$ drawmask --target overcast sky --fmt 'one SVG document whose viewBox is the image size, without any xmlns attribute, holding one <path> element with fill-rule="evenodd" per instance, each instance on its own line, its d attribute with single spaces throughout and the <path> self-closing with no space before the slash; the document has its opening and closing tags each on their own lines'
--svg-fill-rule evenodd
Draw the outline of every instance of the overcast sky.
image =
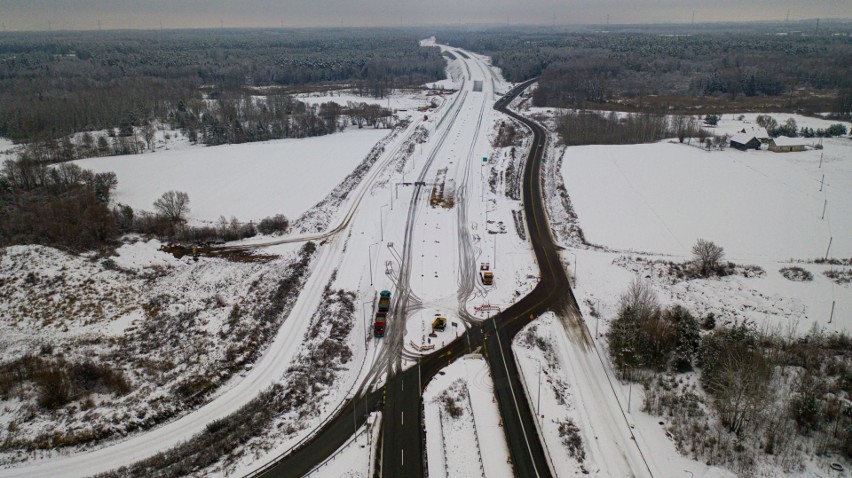
<svg viewBox="0 0 852 478">
<path fill-rule="evenodd" d="M 788 10 L 791 20 L 819 18 L 852 18 L 852 0 L 497 0 L 0 0 L 0 27 L 7 31 L 62 29 L 98 29 L 98 19 L 104 29 L 143 28 L 193 28 L 224 27 L 255 27 L 368 26 L 434 25 L 469 23 L 561 24 L 603 24 L 609 15 L 611 24 L 635 23 L 690 22 L 694 10 L 696 22 L 784 20 Z"/>
</svg>

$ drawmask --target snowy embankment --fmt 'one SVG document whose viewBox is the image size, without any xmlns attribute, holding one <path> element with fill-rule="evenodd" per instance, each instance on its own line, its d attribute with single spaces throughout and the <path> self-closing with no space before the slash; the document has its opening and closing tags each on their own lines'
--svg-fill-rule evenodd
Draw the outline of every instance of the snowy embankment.
<svg viewBox="0 0 852 478">
<path fill-rule="evenodd" d="M 0 423 L 4 423 L 0 461 L 7 463 L 54 457 L 68 452 L 92 448 L 117 437 L 125 437 L 173 420 L 232 387 L 252 367 L 292 305 L 307 274 L 312 253 L 298 254 L 298 246 L 279 247 L 280 259 L 270 255 L 261 263 L 237 263 L 219 259 L 179 260 L 158 251 L 158 241 L 123 244 L 112 257 L 103 258 L 94 253 L 75 256 L 43 246 L 13 246 L 0 251 L 0 280 L 4 284 L 0 309 L 0 345 L 3 377 L 16 372 L 18 381 L 2 388 Z M 44 370 L 62 374 L 55 382 L 44 380 Z"/>
<path fill-rule="evenodd" d="M 173 151 L 163 151 L 153 154 L 93 158 L 75 161 L 81 167 L 98 172 L 112 171 L 118 175 L 118 187 L 115 193 L 115 200 L 138 210 L 151 210 L 153 202 L 165 191 L 176 190 L 188 192 L 191 202 L 190 219 L 200 222 L 216 221 L 220 216 L 235 217 L 246 222 L 281 213 L 294 219 L 322 199 L 338 183 L 346 177 L 388 131 L 383 129 L 364 128 L 348 130 L 328 136 L 211 147 L 196 147 Z"/>
<path fill-rule="evenodd" d="M 424 419 L 426 430 L 426 450 L 430 477 L 486 477 L 492 478 L 513 476 L 511 464 L 503 458 L 509 456 L 498 408 L 494 400 L 493 385 L 487 363 L 480 355 L 467 355 L 442 370 L 427 386 L 423 392 Z"/>
<path fill-rule="evenodd" d="M 558 477 L 581 476 L 604 477 L 621 476 L 646 476 L 649 468 L 660 476 L 681 476 L 685 470 L 697 477 L 707 478 L 733 477 L 729 472 L 678 456 L 677 450 L 665 431 L 665 422 L 640 412 L 641 398 L 638 386 L 632 388 L 616 381 L 606 363 L 600 360 L 595 349 L 588 350 L 571 342 L 558 318 L 548 312 L 529 325 L 515 338 L 513 345 L 528 399 L 537 414 L 537 425 Z M 591 369 L 595 374 L 597 381 L 587 380 Z"/>
</svg>

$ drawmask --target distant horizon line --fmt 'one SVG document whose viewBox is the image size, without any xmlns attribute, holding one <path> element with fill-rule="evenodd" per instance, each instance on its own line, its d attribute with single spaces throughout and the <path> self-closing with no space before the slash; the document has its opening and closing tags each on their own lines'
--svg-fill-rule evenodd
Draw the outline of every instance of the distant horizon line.
<svg viewBox="0 0 852 478">
<path fill-rule="evenodd" d="M 816 17 L 807 19 L 785 20 L 759 20 L 741 21 L 729 20 L 690 22 L 678 22 L 674 21 L 662 22 L 612 23 L 518 23 L 496 22 L 473 22 L 417 25 L 368 25 L 354 26 L 335 25 L 279 26 L 274 25 L 262 26 L 206 26 L 162 27 L 88 28 L 25 30 L 8 30 L 4 24 L 0 34 L 29 33 L 107 32 L 146 31 L 198 31 L 211 30 L 215 31 L 260 30 L 307 30 L 311 29 L 332 30 L 363 29 L 404 29 L 408 28 L 425 29 L 435 28 L 458 29 L 471 26 L 486 27 L 524 27 L 528 28 L 593 27 L 691 26 L 720 26 L 724 25 L 745 26 L 754 24 L 765 25 L 784 25 L 805 24 L 818 21 L 828 23 L 852 23 L 852 17 Z"/>
</svg>

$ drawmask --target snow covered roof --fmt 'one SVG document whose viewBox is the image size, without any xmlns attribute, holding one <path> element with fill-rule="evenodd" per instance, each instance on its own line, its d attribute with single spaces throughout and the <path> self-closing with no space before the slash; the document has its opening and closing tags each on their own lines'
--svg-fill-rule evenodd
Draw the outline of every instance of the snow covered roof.
<svg viewBox="0 0 852 478">
<path fill-rule="evenodd" d="M 753 139 L 755 139 L 755 135 L 751 133 L 740 132 L 733 135 L 730 141 L 745 145 Z"/>
<path fill-rule="evenodd" d="M 751 132 L 756 138 L 761 139 L 768 139 L 771 137 L 770 136 L 765 128 L 761 127 L 752 127 Z"/>
<path fill-rule="evenodd" d="M 775 137 L 773 141 L 776 146 L 802 146 L 806 145 L 804 138 L 793 138 L 784 136 Z"/>
</svg>

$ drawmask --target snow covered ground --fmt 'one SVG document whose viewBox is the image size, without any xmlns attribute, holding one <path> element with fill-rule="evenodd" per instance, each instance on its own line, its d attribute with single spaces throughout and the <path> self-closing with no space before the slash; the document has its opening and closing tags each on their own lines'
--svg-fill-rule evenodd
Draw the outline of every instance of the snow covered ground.
<svg viewBox="0 0 852 478">
<path fill-rule="evenodd" d="M 852 296 L 849 284 L 840 284 L 823 274 L 830 270 L 850 270 L 849 266 L 810 263 L 825 256 L 831 240 L 830 258 L 852 257 L 852 143 L 847 139 L 825 139 L 825 149 L 786 154 L 763 151 L 742 152 L 733 150 L 707 152 L 680 144 L 664 143 L 629 146 L 590 146 L 567 148 L 562 159 L 562 171 L 567 189 L 587 240 L 606 249 L 570 248 L 563 257 L 575 266 L 579 302 L 602 307 L 605 319 L 613 316 L 617 296 L 637 274 L 649 280 L 664 303 L 680 303 L 701 316 L 712 313 L 726 321 L 747 319 L 772 329 L 806 331 L 815 326 L 827 330 L 852 330 Z M 699 237 L 713 241 L 725 249 L 727 261 L 760 266 L 767 274 L 753 277 L 729 276 L 721 279 L 674 281 L 656 261 L 684 262 L 691 258 L 691 247 Z M 793 282 L 780 275 L 781 267 L 799 266 L 813 273 L 813 281 Z M 821 214 L 827 200 L 824 220 Z"/>
<path fill-rule="evenodd" d="M 81 167 L 98 172 L 113 171 L 119 177 L 114 199 L 135 209 L 152 210 L 152 203 L 166 190 L 187 191 L 191 200 L 189 217 L 197 221 L 216 221 L 220 216 L 235 217 L 244 222 L 254 221 L 277 214 L 283 214 L 292 219 L 298 216 L 319 201 L 364 158 L 376 142 L 388 134 L 388 130 L 367 128 L 349 130 L 329 136 L 210 147 L 197 147 L 166 151 L 150 154 L 92 158 L 75 161 Z"/>
<path fill-rule="evenodd" d="M 374 467 L 381 429 L 381 414 L 377 412 L 371 416 L 367 425 L 361 427 L 353 437 L 322 464 L 317 467 L 304 477 L 329 478 L 368 478 L 373 476 Z"/>
<path fill-rule="evenodd" d="M 845 139 L 825 139 L 825 149 L 791 153 L 727 150 L 709 152 L 676 143 L 664 143 L 618 146 L 588 146 L 568 148 L 563 159 L 563 176 L 588 241 L 615 249 L 643 251 L 686 256 L 697 238 L 705 238 L 725 247 L 728 257 L 737 262 L 752 262 L 760 260 L 811 259 L 824 256 L 831 237 L 831 257 L 852 257 L 852 141 Z M 821 216 L 826 200 L 825 219 Z"/>
<path fill-rule="evenodd" d="M 541 337 L 540 341 L 519 340 L 515 345 L 528 387 L 535 393 L 538 364 L 543 363 L 543 387 L 566 399 L 569 405 L 547 404 L 548 392 L 541 393 L 544 412 L 571 419 L 584 443 L 593 438 L 599 447 L 604 439 L 618 441 L 618 430 L 600 419 L 619 410 L 656 475 L 680 477 L 685 469 L 697 476 L 731 476 L 729 472 L 678 457 L 666 429 L 667 419 L 636 412 L 642 400 L 641 387 L 633 385 L 632 413 L 627 413 L 631 387 L 615 380 L 609 365 L 605 334 L 618 309 L 618 298 L 636 276 L 644 280 L 658 296 L 662 305 L 681 304 L 701 319 L 712 314 L 720 326 L 744 320 L 772 332 L 791 333 L 852 331 L 852 296 L 849 284 L 826 277 L 825 272 L 849 272 L 852 230 L 852 142 L 847 138 L 823 139 L 824 149 L 785 154 L 762 151 L 706 151 L 669 141 L 646 145 L 557 147 L 557 136 L 552 134 L 543 175 L 554 233 L 565 249 L 561 254 L 595 347 L 586 359 L 578 346 L 569 342 L 555 319 L 544 316 L 538 327 L 531 325 L 525 335 Z M 681 264 L 692 259 L 691 248 L 698 238 L 710 239 L 726 249 L 725 261 L 757 266 L 722 278 L 685 280 L 672 273 Z M 753 126 L 756 114 L 725 115 L 714 133 L 729 134 Z M 589 393 L 596 385 L 588 376 L 597 361 L 601 370 L 591 375 L 609 379 L 618 403 L 606 405 L 613 398 Z M 527 107 L 523 98 L 514 104 L 552 128 L 553 110 Z M 792 281 L 781 275 L 780 268 L 800 267 L 813 275 L 810 281 Z M 549 449 L 561 447 L 558 422 L 544 422 Z M 808 476 L 826 476 L 827 463 L 816 456 L 803 467 Z M 799 127 L 823 128 L 837 122 L 794 116 Z M 798 476 L 764 463 L 761 476 Z M 619 460 L 607 459 L 602 476 L 619 475 Z M 820 263 L 831 241 L 830 257 L 840 261 L 834 264 Z M 587 450 L 587 467 L 596 466 L 595 453 Z M 603 450 L 603 457 L 618 457 L 616 450 Z M 772 114 L 780 123 L 792 115 Z M 559 473 L 576 474 L 576 465 Z"/>
<path fill-rule="evenodd" d="M 118 438 L 139 437 L 140 433 L 182 416 L 206 401 L 231 389 L 248 372 L 284 318 L 265 316 L 279 281 L 290 274 L 299 245 L 277 247 L 279 257 L 265 263 L 243 263 L 204 258 L 196 262 L 188 257 L 179 260 L 158 250 L 159 241 L 139 241 L 118 246 L 115 257 L 102 258 L 93 253 L 77 256 L 43 246 L 12 246 L 0 252 L 0 280 L 4 283 L 0 311 L 0 359 L 4 365 L 35 356 L 49 364 L 62 363 L 73 378 L 78 364 L 89 364 L 122 375 L 127 385 L 80 390 L 78 379 L 68 378 L 73 396 L 49 410 L 38 405 L 44 385 L 31 373 L 1 398 L 4 443 L 18 445 L 1 449 L 0 460 L 4 463 L 53 458 L 76 451 L 91 450 Z M 49 438 L 55 428 L 61 428 L 62 449 L 52 454 Z M 298 293 L 296 280 L 289 303 L 278 304 L 287 312 Z"/>
<path fill-rule="evenodd" d="M 445 368 L 428 384 L 423 393 L 424 417 L 429 477 L 513 477 L 511 464 L 507 460 L 509 453 L 500 421 L 499 410 L 494 402 L 493 385 L 487 363 L 480 355 L 468 355 Z"/>
<path fill-rule="evenodd" d="M 534 410 L 538 410 L 537 424 L 558 477 L 582 476 L 603 477 L 642 476 L 658 476 L 671 477 L 684 476 L 686 470 L 693 476 L 704 478 L 733 478 L 735 474 L 679 456 L 672 441 L 667 437 L 659 419 L 641 412 L 641 386 L 633 387 L 617 382 L 607 362 L 600 360 L 597 350 L 580 348 L 568 338 L 561 322 L 554 314 L 548 313 L 526 327 L 514 340 L 513 347 L 525 386 L 526 393 Z M 591 382 L 586 375 L 591 371 L 597 379 Z"/>
</svg>

